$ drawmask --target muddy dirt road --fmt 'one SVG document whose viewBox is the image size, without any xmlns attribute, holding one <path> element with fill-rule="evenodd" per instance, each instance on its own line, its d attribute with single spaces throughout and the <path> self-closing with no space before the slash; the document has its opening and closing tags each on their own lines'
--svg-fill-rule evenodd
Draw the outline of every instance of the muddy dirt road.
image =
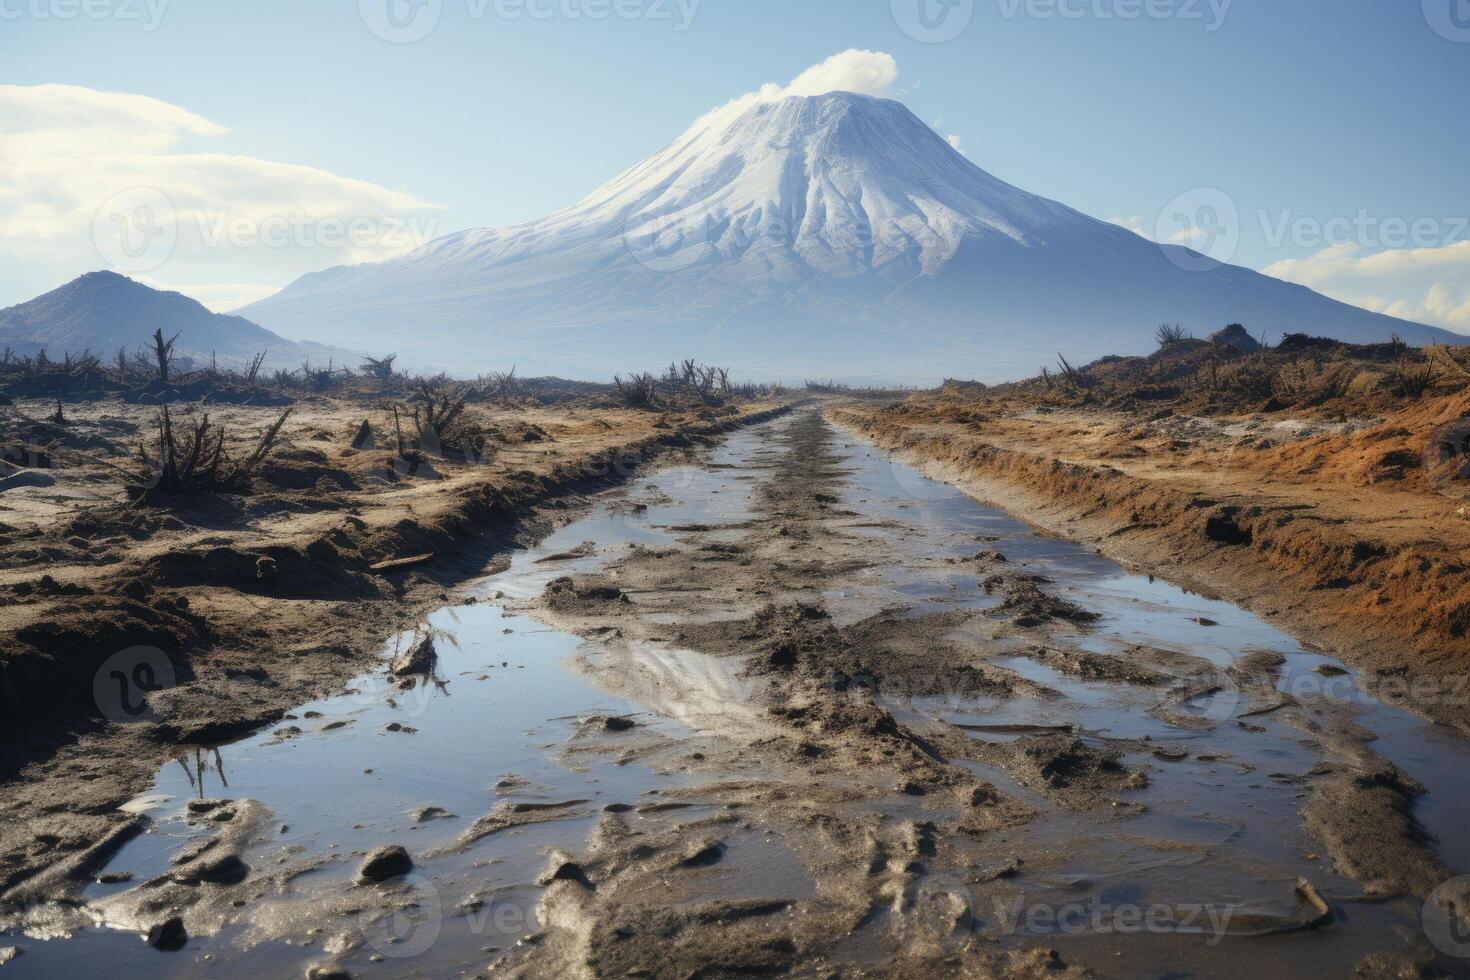
<svg viewBox="0 0 1470 980">
<path fill-rule="evenodd" d="M 1238 609 L 1138 575 L 926 479 L 808 409 L 733 435 L 702 458 L 639 478 L 478 584 L 474 601 L 442 609 L 386 652 L 394 666 L 358 677 L 340 696 L 300 706 L 274 729 L 232 744 L 191 749 L 128 806 L 144 825 L 68 902 L 38 901 L 11 914 L 0 944 L 20 949 L 6 975 L 221 976 L 1120 976 L 1415 976 L 1464 971 L 1464 870 L 1470 870 L 1466 741 L 1359 692 L 1352 672 Z"/>
</svg>

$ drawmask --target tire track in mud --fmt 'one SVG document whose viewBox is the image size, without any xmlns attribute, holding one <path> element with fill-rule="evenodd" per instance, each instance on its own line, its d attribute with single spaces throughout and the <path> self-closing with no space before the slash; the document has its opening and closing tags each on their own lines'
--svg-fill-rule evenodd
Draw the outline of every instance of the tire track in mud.
<svg viewBox="0 0 1470 980">
<path fill-rule="evenodd" d="M 577 792 L 546 796 L 514 772 L 497 782 L 489 812 L 455 806 L 467 822 L 435 847 L 413 851 L 422 864 L 420 884 L 360 886 L 293 907 L 292 936 L 338 933 L 345 918 L 415 906 L 437 880 L 447 894 L 471 888 L 468 909 L 509 891 L 539 897 L 536 931 L 489 962 L 495 976 L 1062 976 L 1158 974 L 1184 961 L 1201 977 L 1273 969 L 1283 946 L 1247 938 L 1285 934 L 1325 972 L 1348 974 L 1368 949 L 1384 950 L 1377 964 L 1427 963 L 1406 925 L 1418 923 L 1417 895 L 1447 875 L 1413 814 L 1420 787 L 1378 755 L 1353 709 L 1282 694 L 1283 655 L 1260 649 L 1225 660 L 1184 644 L 1151 644 L 1122 626 L 1077 577 L 1078 562 L 1013 523 L 1001 529 L 930 505 L 926 492 L 808 410 L 770 424 L 685 484 L 650 478 L 636 499 L 606 499 L 567 540 L 524 556 L 523 570 L 487 580 L 522 598 L 504 601 L 587 641 L 579 662 L 597 685 L 677 724 L 594 711 L 568 716 L 548 759 L 532 731 L 514 745 L 570 772 L 599 774 Z M 334 866 L 334 855 L 303 853 L 279 868 L 269 840 L 257 846 L 229 822 L 176 857 L 168 874 L 106 900 L 112 915 L 145 921 L 161 901 L 213 916 L 209 928 L 256 913 L 297 876 Z M 480 943 L 448 938 L 431 953 L 437 973 L 484 961 Z M 195 882 L 231 854 L 248 870 L 245 882 Z M 562 828 L 540 874 L 535 831 Z M 1123 916 L 1143 913 L 1164 924 L 1142 936 Z M 425 724 L 421 751 L 443 750 L 445 733 Z M 672 527 L 635 517 L 654 500 Z M 358 951 L 345 939 L 326 953 L 348 960 Z M 233 820 L 258 811 L 244 799 L 229 805 Z M 1214 717 L 1199 704 L 1232 704 L 1230 717 Z"/>
<path fill-rule="evenodd" d="M 520 976 L 557 968 L 590 975 L 706 976 L 803 970 L 812 964 L 880 963 L 883 976 L 970 970 L 979 975 L 1085 975 L 1049 947 L 1068 948 L 1058 935 L 1024 936 L 1000 913 L 1046 891 L 1095 850 L 1097 874 L 1180 877 L 1170 862 L 1218 860 L 1255 886 L 1250 899 L 1228 909 L 1238 935 L 1276 934 L 1321 926 L 1325 907 L 1316 889 L 1245 855 L 1222 857 L 1229 843 L 1128 834 L 1126 821 L 1147 812 L 1148 765 L 1130 761 L 1140 756 L 1171 762 L 1191 754 L 1143 739 L 1081 738 L 1075 725 L 956 725 L 912 705 L 1066 700 L 1064 694 L 992 660 L 996 638 L 1064 677 L 1162 691 L 1157 716 L 1184 731 L 1201 727 L 1183 704 L 1221 687 L 1239 691 L 1247 707 L 1274 701 L 1270 659 L 1233 674 L 1180 652 L 1134 646 L 1121 656 L 1076 648 L 1098 617 L 1048 590 L 1047 581 L 984 549 L 962 559 L 904 554 L 863 529 L 886 523 L 852 508 L 851 470 L 819 412 L 804 412 L 770 431 L 772 454 L 749 519 L 724 526 L 681 526 L 674 546 L 636 547 L 594 573 L 559 578 L 546 590 L 537 615 L 610 651 L 596 677 L 613 691 L 648 664 L 651 649 L 666 672 L 680 656 L 740 664 L 722 675 L 727 712 L 706 710 L 680 764 L 714 781 L 663 795 L 660 813 L 606 813 L 577 864 L 585 882 L 552 881 L 543 898 L 544 938 L 498 965 Z M 1343 855 L 1369 842 L 1379 857 L 1359 860 L 1377 897 L 1420 890 L 1405 878 L 1448 875 L 1414 833 L 1411 791 L 1340 718 L 1325 725 L 1309 718 L 1300 724 L 1344 759 L 1314 769 L 1312 831 Z M 878 571 L 958 562 L 982 572 L 982 588 L 1005 599 L 929 610 L 874 585 Z M 772 840 L 800 861 L 740 898 L 721 898 L 720 876 L 743 863 L 757 863 Z M 1152 956 L 1161 964 L 1200 949 L 1200 931 L 1180 926 L 1160 937 Z M 1117 948 L 1106 924 L 1075 947 L 1108 963 Z M 638 688 L 655 708 L 661 686 L 657 671 Z M 1214 959 L 1226 973 L 1262 954 Z M 1182 923 L 1191 904 L 1161 904 Z"/>
</svg>

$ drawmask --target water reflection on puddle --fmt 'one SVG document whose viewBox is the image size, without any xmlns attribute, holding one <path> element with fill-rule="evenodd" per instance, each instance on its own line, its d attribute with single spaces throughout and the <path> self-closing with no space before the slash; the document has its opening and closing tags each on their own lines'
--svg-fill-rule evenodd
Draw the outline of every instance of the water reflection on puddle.
<svg viewBox="0 0 1470 980">
<path fill-rule="evenodd" d="M 552 848 L 581 849 L 601 807 L 678 787 L 694 777 L 592 752 L 567 757 L 580 720 L 595 715 L 632 716 L 648 736 L 676 739 L 735 720 L 752 728 L 766 723 L 736 665 L 660 647 L 634 645 L 615 654 L 501 609 L 494 597 L 532 598 L 557 576 L 593 570 L 628 548 L 671 545 L 684 527 L 737 525 L 751 516 L 754 490 L 772 456 L 761 430 L 736 433 L 709 455 L 713 466 L 681 465 L 636 480 L 475 586 L 479 601 L 438 610 L 425 625 L 455 638 L 440 644 L 436 682 L 398 689 L 379 671 L 356 679 L 338 696 L 303 705 L 270 731 L 166 765 L 137 806 L 156 822 L 108 865 L 140 882 L 166 872 L 179 848 L 213 828 L 184 818 L 186 800 L 221 796 L 267 806 L 281 860 L 322 855 L 324 864 L 292 883 L 287 897 L 300 902 L 342 891 L 364 850 L 395 841 L 422 855 L 449 844 L 497 803 L 587 800 L 587 816 L 515 829 L 422 864 L 408 885 L 422 901 L 471 912 L 444 916 L 434 963 L 472 962 L 485 948 L 504 947 L 534 927 L 535 884 Z M 1300 731 L 1263 716 L 1251 732 L 1222 717 L 1208 730 L 1182 730 L 1157 717 L 1158 690 L 1077 680 L 1022 655 L 992 661 L 1066 696 L 1054 699 L 915 699 L 890 703 L 896 714 L 945 718 L 981 738 L 1008 739 L 1032 725 L 1075 731 L 1086 739 L 1148 740 L 1186 749 L 1175 761 L 1139 749 L 1127 761 L 1150 766 L 1149 808 L 1098 838 L 1083 817 L 1055 813 L 1015 831 L 1015 838 L 1068 838 L 1077 864 L 1027 887 L 1075 892 L 1081 878 L 1188 899 L 1181 866 L 1209 860 L 1218 893 L 1250 901 L 1276 898 L 1251 871 L 1264 867 L 1330 877 L 1326 862 L 1303 857 L 1299 785 L 1275 774 L 1303 773 L 1319 759 Z M 1285 654 L 1281 690 L 1322 683 L 1322 657 L 1242 610 L 1121 569 L 1087 549 L 1044 535 L 850 438 L 838 444 L 850 477 L 840 506 L 857 516 L 840 519 L 852 534 L 869 535 L 892 546 L 892 562 L 857 574 L 823 596 L 840 623 L 898 605 L 915 605 L 913 615 L 959 606 L 992 612 L 1000 598 L 986 594 L 972 570 L 933 562 L 996 548 L 1015 566 L 1047 577 L 1049 589 L 1102 616 L 1092 632 L 1071 638 L 1081 648 L 1114 655 L 1132 643 L 1177 650 L 1224 667 L 1255 649 Z M 155 953 L 128 933 L 89 928 L 67 942 L 31 943 L 6 975 L 186 976 L 203 970 L 282 976 L 299 975 L 321 947 L 303 950 L 278 942 L 271 918 L 291 915 L 291 902 L 244 911 L 242 920 L 170 957 Z M 1417 810 L 1450 865 L 1470 869 L 1470 835 L 1465 834 L 1467 748 L 1461 739 L 1363 697 L 1347 679 L 1326 694 L 1361 703 L 1360 722 L 1380 735 L 1374 748 L 1431 789 Z M 794 856 L 778 843 L 751 832 L 733 836 L 715 888 L 721 897 L 760 896 L 774 880 L 795 898 L 803 891 Z M 965 762 L 1007 792 L 1044 809 L 1043 801 L 1002 772 Z M 385 965 L 354 964 L 357 974 L 401 975 L 404 963 L 391 957 Z M 107 899 L 133 884 L 92 886 L 88 899 Z M 422 822 L 415 817 L 426 806 L 451 815 Z M 594 547 L 581 557 L 546 559 L 574 552 L 587 541 Z M 598 664 L 595 673 L 572 669 L 578 659 Z"/>
</svg>

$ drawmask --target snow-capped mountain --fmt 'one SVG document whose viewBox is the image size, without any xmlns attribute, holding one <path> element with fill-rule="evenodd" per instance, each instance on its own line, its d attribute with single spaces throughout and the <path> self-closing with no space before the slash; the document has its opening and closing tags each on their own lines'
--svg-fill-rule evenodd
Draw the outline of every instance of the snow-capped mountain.
<svg viewBox="0 0 1470 980">
<path fill-rule="evenodd" d="M 393 261 L 314 273 L 240 312 L 282 334 L 352 347 L 399 352 L 407 361 L 468 372 L 515 362 L 525 371 L 602 377 L 691 355 L 734 366 L 741 375 L 794 379 L 814 374 L 920 381 L 947 376 L 994 378 L 1032 373 L 1060 349 L 1073 360 L 1145 350 L 1159 321 L 1181 321 L 1201 334 L 1240 321 L 1257 335 L 1302 331 L 1353 340 L 1386 339 L 1395 331 L 1412 342 L 1464 339 L 1442 331 L 1367 312 L 1237 266 L 1200 269 L 1197 255 L 1177 246 L 1159 246 L 1132 232 L 1011 186 L 977 167 L 898 102 L 843 92 L 759 102 L 737 115 L 713 112 L 672 143 L 572 206 L 534 222 L 447 235 Z"/>
</svg>

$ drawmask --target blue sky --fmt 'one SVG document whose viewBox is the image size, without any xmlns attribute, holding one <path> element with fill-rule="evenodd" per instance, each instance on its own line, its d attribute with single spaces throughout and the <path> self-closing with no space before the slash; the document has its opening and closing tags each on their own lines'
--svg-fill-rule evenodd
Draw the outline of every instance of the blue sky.
<svg viewBox="0 0 1470 980">
<path fill-rule="evenodd" d="M 14 303 L 106 263 L 96 248 L 83 248 L 107 182 L 93 153 L 116 153 L 110 166 L 171 194 L 211 196 L 230 214 L 321 208 L 422 219 L 407 235 L 532 219 L 571 202 L 673 138 L 703 111 L 853 47 L 892 54 L 900 75 L 890 91 L 992 173 L 1025 188 L 1162 238 L 1181 193 L 1190 214 L 1222 192 L 1239 217 L 1224 246 L 1231 261 L 1288 276 L 1345 299 L 1470 331 L 1470 132 L 1464 101 L 1470 86 L 1470 0 L 952 0 L 948 13 L 934 0 L 422 0 L 436 25 L 423 39 L 398 44 L 373 34 L 391 0 L 217 0 L 0 0 L 0 306 Z M 175 256 L 145 276 L 223 307 L 264 294 L 306 271 L 402 247 L 402 234 L 347 250 L 305 238 L 264 249 L 247 233 L 227 247 Z M 945 34 L 969 18 L 953 39 L 924 42 L 902 28 L 922 1 Z M 125 111 L 90 91 L 145 96 Z M 1174 240 L 1204 241 L 1182 226 Z"/>
</svg>

